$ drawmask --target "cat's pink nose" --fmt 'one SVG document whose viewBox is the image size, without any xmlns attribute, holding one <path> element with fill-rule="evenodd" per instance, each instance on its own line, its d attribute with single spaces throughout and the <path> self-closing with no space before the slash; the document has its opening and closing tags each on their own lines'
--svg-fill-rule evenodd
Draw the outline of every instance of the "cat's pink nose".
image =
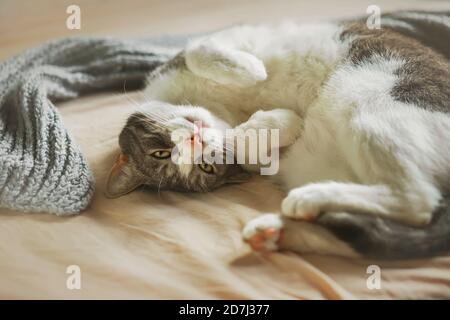
<svg viewBox="0 0 450 320">
<path fill-rule="evenodd" d="M 202 142 L 200 135 L 197 133 L 196 133 L 191 136 L 190 141 L 192 145 L 199 144 L 200 144 L 201 146 Z"/>
</svg>

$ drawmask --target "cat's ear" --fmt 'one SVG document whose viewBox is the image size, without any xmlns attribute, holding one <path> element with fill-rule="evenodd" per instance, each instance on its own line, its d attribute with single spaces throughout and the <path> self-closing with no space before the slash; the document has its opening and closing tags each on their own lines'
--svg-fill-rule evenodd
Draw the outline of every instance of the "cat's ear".
<svg viewBox="0 0 450 320">
<path fill-rule="evenodd" d="M 226 179 L 226 183 L 229 184 L 236 184 L 243 183 L 247 181 L 251 178 L 251 174 L 243 170 L 241 167 L 237 166 L 233 166 L 233 167 L 227 174 Z"/>
<path fill-rule="evenodd" d="M 126 194 L 132 191 L 138 187 L 143 184 L 144 180 L 140 175 L 136 173 L 127 156 L 123 154 L 120 154 L 117 159 L 112 168 L 107 179 L 105 194 L 108 198 L 116 198 Z"/>
</svg>

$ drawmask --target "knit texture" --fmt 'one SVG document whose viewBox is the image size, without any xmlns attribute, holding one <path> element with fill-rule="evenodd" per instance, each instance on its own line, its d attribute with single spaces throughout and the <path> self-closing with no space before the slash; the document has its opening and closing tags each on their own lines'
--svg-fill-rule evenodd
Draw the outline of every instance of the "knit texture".
<svg viewBox="0 0 450 320">
<path fill-rule="evenodd" d="M 174 55 L 184 40 L 173 38 L 168 39 L 125 41 L 106 38 L 69 38 L 51 42 L 27 51 L 0 64 L 0 207 L 26 211 L 54 213 L 58 215 L 78 213 L 88 206 L 94 192 L 94 178 L 80 149 L 65 127 L 60 115 L 54 104 L 56 101 L 72 99 L 84 93 L 109 89 L 113 87 L 123 87 L 124 81 L 143 81 L 147 73 Z"/>
</svg>

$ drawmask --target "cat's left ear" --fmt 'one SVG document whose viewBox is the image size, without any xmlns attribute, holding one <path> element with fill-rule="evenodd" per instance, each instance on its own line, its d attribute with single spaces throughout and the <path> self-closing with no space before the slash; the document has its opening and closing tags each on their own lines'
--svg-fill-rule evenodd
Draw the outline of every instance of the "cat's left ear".
<svg viewBox="0 0 450 320">
<path fill-rule="evenodd" d="M 234 166 L 228 173 L 226 179 L 226 183 L 229 184 L 236 184 L 243 183 L 247 181 L 253 176 L 249 173 L 244 171 L 241 167 L 237 166 Z"/>
<path fill-rule="evenodd" d="M 108 198 L 116 198 L 126 194 L 132 191 L 138 187 L 143 184 L 144 180 L 136 171 L 133 167 L 129 160 L 128 155 L 120 154 L 117 159 L 112 168 L 109 174 L 106 185 L 105 194 Z"/>
</svg>

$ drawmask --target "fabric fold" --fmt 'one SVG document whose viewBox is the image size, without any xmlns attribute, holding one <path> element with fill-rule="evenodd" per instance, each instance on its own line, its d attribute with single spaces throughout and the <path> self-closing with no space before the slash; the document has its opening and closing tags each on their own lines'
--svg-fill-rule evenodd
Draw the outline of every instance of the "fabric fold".
<svg viewBox="0 0 450 320">
<path fill-rule="evenodd" d="M 24 211 L 47 212 L 61 215 L 78 213 L 87 207 L 94 193 L 94 178 L 86 160 L 76 142 L 66 128 L 54 103 L 58 101 L 72 99 L 89 92 L 95 92 L 123 86 L 126 81 L 143 83 L 148 72 L 169 59 L 176 53 L 184 40 L 181 37 L 177 39 L 157 40 L 122 40 L 107 38 L 69 38 L 53 41 L 24 52 L 0 64 L 0 207 Z"/>
</svg>

